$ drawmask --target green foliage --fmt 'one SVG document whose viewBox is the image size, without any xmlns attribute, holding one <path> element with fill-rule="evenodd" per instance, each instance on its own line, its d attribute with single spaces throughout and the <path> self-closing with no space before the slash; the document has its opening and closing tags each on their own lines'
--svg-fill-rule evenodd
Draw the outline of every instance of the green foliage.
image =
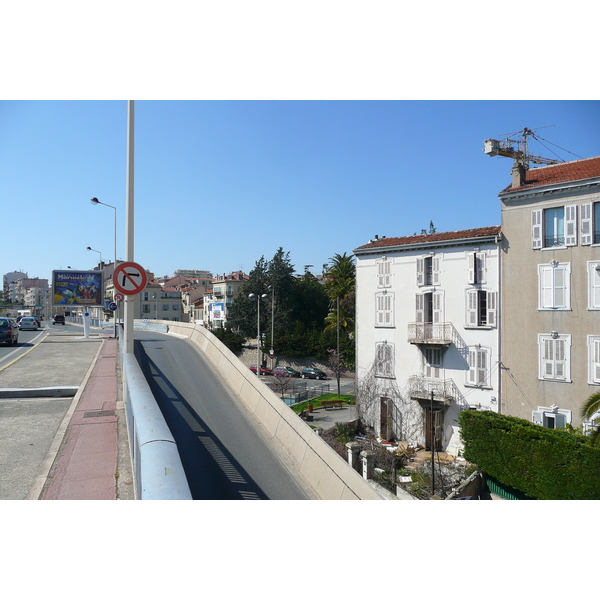
<svg viewBox="0 0 600 600">
<path fill-rule="evenodd" d="M 478 411 L 468 410 L 460 413 L 458 418 L 465 447 L 464 457 L 503 484 L 514 488 L 535 499 L 600 499 L 600 452 L 586 437 L 563 430 L 551 430 L 518 418 L 499 414 L 489 411 Z"/>
<path fill-rule="evenodd" d="M 228 327 L 227 328 L 219 327 L 211 332 L 233 352 L 237 353 L 241 352 L 243 344 L 245 343 L 245 338 L 242 336 L 235 333 Z"/>
</svg>

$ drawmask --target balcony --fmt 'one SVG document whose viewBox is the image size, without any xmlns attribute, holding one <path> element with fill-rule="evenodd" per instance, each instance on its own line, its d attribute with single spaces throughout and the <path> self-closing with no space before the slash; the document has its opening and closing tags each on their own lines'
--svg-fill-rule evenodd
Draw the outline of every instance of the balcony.
<svg viewBox="0 0 600 600">
<path fill-rule="evenodd" d="M 408 342 L 412 344 L 423 344 L 443 346 L 448 347 L 452 344 L 454 337 L 454 326 L 450 323 L 408 323 Z"/>
<path fill-rule="evenodd" d="M 452 379 L 444 379 L 446 380 L 425 377 L 421 376 L 412 376 L 408 381 L 410 398 L 421 400 L 426 400 L 430 401 L 433 393 L 433 400 L 437 402 L 441 402 L 446 405 L 453 401 L 462 405 L 467 405 L 464 397 Z"/>
</svg>

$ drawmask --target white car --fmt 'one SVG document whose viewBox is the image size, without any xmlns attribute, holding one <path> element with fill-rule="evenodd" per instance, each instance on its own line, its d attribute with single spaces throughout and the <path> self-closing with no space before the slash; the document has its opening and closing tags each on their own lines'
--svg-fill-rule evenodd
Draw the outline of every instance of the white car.
<svg viewBox="0 0 600 600">
<path fill-rule="evenodd" d="M 38 330 L 38 323 L 36 319 L 32 317 L 22 317 L 19 323 L 19 330 L 25 330 L 29 329 L 32 330 Z"/>
</svg>

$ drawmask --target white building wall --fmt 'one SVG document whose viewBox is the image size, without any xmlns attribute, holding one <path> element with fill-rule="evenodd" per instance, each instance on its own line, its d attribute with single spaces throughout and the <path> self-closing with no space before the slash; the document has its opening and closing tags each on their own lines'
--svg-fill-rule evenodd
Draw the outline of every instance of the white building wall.
<svg viewBox="0 0 600 600">
<path fill-rule="evenodd" d="M 358 401 L 361 414 L 382 438 L 391 433 L 394 437 L 414 443 L 425 445 L 424 415 L 423 404 L 411 397 L 411 377 L 428 375 L 423 352 L 424 345 L 409 344 L 409 324 L 417 322 L 417 294 L 432 292 L 440 295 L 441 302 L 436 311 L 436 318 L 452 325 L 452 344 L 442 352 L 442 366 L 432 379 L 455 382 L 454 398 L 445 410 L 443 425 L 443 448 L 450 453 L 458 453 L 462 446 L 456 419 L 459 412 L 468 406 L 499 411 L 499 340 L 498 327 L 467 327 L 467 290 L 475 290 L 496 292 L 496 326 L 500 319 L 499 295 L 499 250 L 496 243 L 475 244 L 435 249 L 431 247 L 391 251 L 384 249 L 379 253 L 366 255 L 356 254 L 357 294 L 356 314 Z M 488 379 L 483 386 L 468 385 L 467 380 L 469 371 L 468 348 L 478 348 L 489 349 Z M 373 376 L 373 366 L 376 360 L 377 344 L 383 342 L 393 345 L 393 373 L 389 377 Z M 439 276 L 433 285 L 417 285 L 417 259 L 431 257 L 439 260 Z M 485 255 L 484 283 L 475 285 L 469 283 L 469 257 L 477 250 Z M 391 297 L 392 316 L 389 323 L 377 323 L 377 295 L 385 291 Z M 380 397 L 392 397 L 393 408 L 389 418 L 391 431 L 382 431 Z M 389 287 L 382 287 L 378 262 L 385 258 L 389 264 Z"/>
</svg>

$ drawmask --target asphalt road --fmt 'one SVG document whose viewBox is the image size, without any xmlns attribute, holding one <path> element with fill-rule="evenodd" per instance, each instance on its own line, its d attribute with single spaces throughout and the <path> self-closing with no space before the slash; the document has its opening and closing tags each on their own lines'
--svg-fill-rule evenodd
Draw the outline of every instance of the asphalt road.
<svg viewBox="0 0 600 600">
<path fill-rule="evenodd" d="M 242 499 L 307 499 L 307 495 L 266 441 L 261 436 L 248 415 L 237 403 L 195 347 L 188 341 L 161 333 L 135 331 L 135 353 L 168 425 L 176 441 L 193 498 L 209 500 Z"/>
</svg>

